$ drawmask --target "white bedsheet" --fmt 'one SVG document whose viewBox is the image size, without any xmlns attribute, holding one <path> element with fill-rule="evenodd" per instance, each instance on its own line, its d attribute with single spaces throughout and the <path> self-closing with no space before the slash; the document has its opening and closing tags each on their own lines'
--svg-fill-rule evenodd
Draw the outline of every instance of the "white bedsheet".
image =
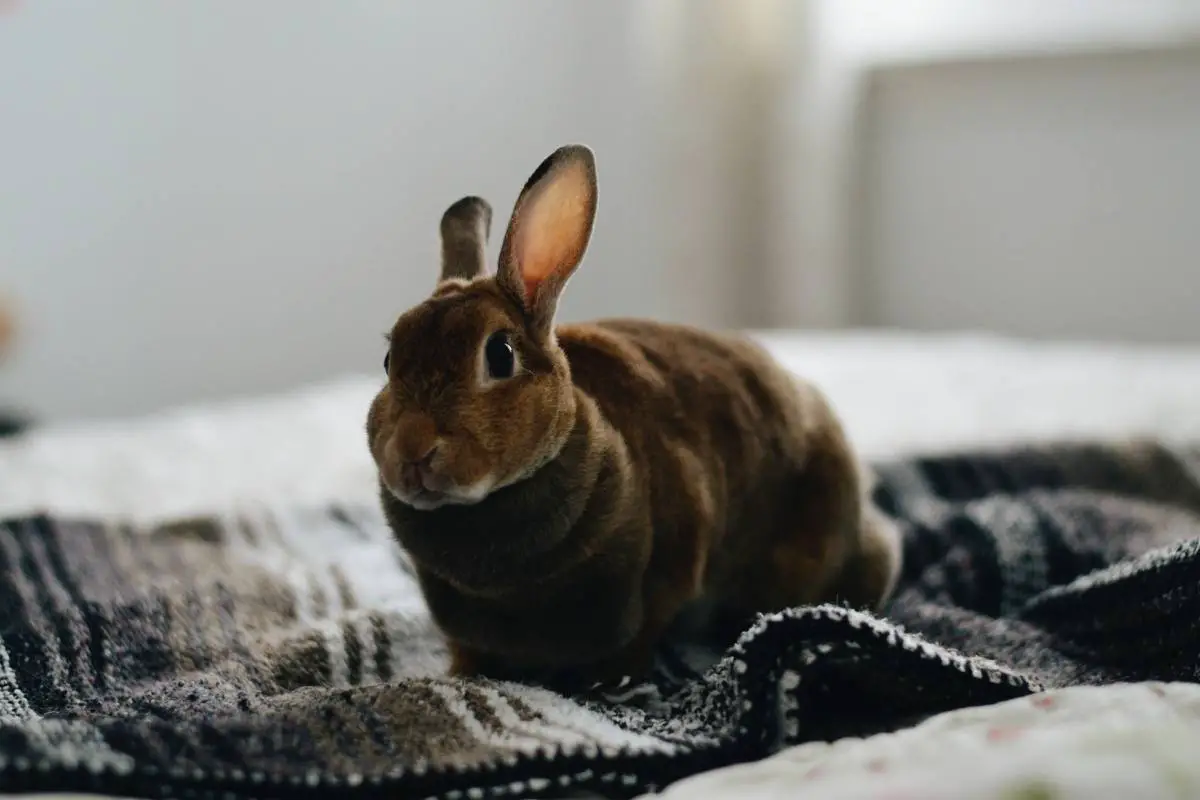
<svg viewBox="0 0 1200 800">
<path fill-rule="evenodd" d="M 1200 348 L 1178 349 L 1026 344 L 993 338 L 871 334 L 811 335 L 773 333 L 757 335 L 785 364 L 819 384 L 833 400 L 858 448 L 869 457 L 1036 438 L 1141 433 L 1200 440 Z M 21 441 L 0 444 L 0 515 L 39 509 L 146 516 L 186 513 L 224 504 L 268 500 L 315 502 L 333 499 L 374 501 L 374 481 L 363 430 L 367 405 L 383 376 L 348 377 L 285 395 L 176 410 L 144 419 L 49 427 Z"/>
<path fill-rule="evenodd" d="M 869 458 L 1034 439 L 1145 434 L 1200 441 L 1200 348 L 1159 349 L 1089 345 L 1032 345 L 992 338 L 869 334 L 807 335 L 772 333 L 758 337 L 791 368 L 819 384 L 833 400 L 858 448 Z M 363 431 L 366 407 L 382 376 L 351 377 L 285 395 L 175 411 L 137 420 L 48 427 L 20 440 L 0 443 L 0 515 L 44 511 L 153 518 L 256 502 L 318 503 L 330 500 L 374 502 L 375 485 Z M 1089 783 L 1078 767 L 1092 764 L 1103 747 L 1138 741 L 1143 760 L 1126 771 L 1127 778 L 1156 763 L 1162 787 L 1170 773 L 1195 782 L 1197 766 L 1171 742 L 1200 746 L 1200 688 L 1135 686 L 1054 693 L 1052 700 L 1070 711 L 1070 723 L 1026 701 L 946 715 L 902 734 L 828 746 L 811 744 L 762 763 L 698 776 L 673 792 L 676 797 L 780 797 L 803 792 L 805 797 L 993 797 L 1038 777 L 1040 787 L 1062 787 L 1066 793 L 1005 796 L 1101 798 L 1096 786 L 1114 788 L 1118 783 Z M 966 747 L 1014 716 L 1029 722 L 1023 730 L 1036 730 L 1032 746 Z M 1153 784 L 1141 783 L 1138 797 L 1155 797 Z M 1163 712 L 1157 717 L 1144 713 L 1148 701 Z M 886 763 L 901 767 L 876 773 L 871 766 Z"/>
<path fill-rule="evenodd" d="M 1146 683 L 1098 687 L 1076 687 L 986 707 L 950 711 L 909 729 L 875 737 L 796 746 L 762 761 L 701 774 L 667 788 L 666 800 L 765 800 L 779 798 L 820 798 L 824 800 L 1052 800 L 1162 800 L 1200 797 L 1200 685 Z"/>
</svg>

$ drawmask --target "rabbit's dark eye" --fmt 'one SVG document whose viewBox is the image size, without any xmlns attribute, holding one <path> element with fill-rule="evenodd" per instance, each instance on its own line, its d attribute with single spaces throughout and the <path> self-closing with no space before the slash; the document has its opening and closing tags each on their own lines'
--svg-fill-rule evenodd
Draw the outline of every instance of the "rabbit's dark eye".
<svg viewBox="0 0 1200 800">
<path fill-rule="evenodd" d="M 492 334 L 485 343 L 484 354 L 488 377 L 495 379 L 504 379 L 513 377 L 515 369 L 515 352 L 507 333 L 500 331 Z"/>
<path fill-rule="evenodd" d="M 385 355 L 383 362 L 383 366 L 385 373 L 390 373 L 390 349 Z"/>
</svg>

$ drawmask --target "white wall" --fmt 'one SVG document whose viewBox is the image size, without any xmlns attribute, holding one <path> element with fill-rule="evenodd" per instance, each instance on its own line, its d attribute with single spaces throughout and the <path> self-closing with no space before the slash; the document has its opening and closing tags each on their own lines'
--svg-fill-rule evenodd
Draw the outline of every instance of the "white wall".
<svg viewBox="0 0 1200 800">
<path fill-rule="evenodd" d="M 772 324 L 836 328 L 877 319 L 864 318 L 856 275 L 860 231 L 854 218 L 866 197 L 857 193 L 856 175 L 863 95 L 863 76 L 898 65 L 937 62 L 943 64 L 942 85 L 956 82 L 956 59 L 1005 58 L 1101 50 L 1117 54 L 1126 49 L 1165 47 L 1200 40 L 1200 4 L 1192 0 L 833 0 L 795 0 L 805 8 L 794 38 L 806 45 L 789 65 L 790 78 L 782 95 L 779 139 L 791 144 L 778 152 L 776 201 L 780 217 L 791 223 L 773 227 L 771 279 L 767 287 Z M 1073 89 L 1061 86 L 1056 101 L 1047 96 L 1023 106 L 1016 96 L 1008 109 L 1016 108 L 1031 125 L 1039 113 L 1076 91 L 1099 102 L 1115 102 L 1109 112 L 1120 113 L 1130 82 L 1119 78 L 1110 92 L 1106 84 L 1111 72 L 1081 77 Z M 926 146 L 936 147 L 936 137 L 946 132 L 937 120 L 919 121 L 923 113 L 943 114 L 931 98 L 907 112 L 912 134 L 931 137 Z M 970 126 L 972 113 L 991 120 L 985 99 L 977 98 L 962 108 L 957 121 Z M 1086 117 L 1078 117 L 1072 134 L 1086 139 L 1093 134 Z M 888 160 L 924 156 L 912 149 L 889 149 Z M 1008 215 L 1010 208 L 995 205 L 987 209 L 997 223 Z M 888 169 L 918 171 L 918 166 L 894 161 Z M 950 316 L 945 324 L 963 322 L 962 316 Z M 896 203 L 908 184 L 890 196 Z M 937 242 L 927 239 L 922 247 L 934 247 Z M 938 326 L 932 317 L 921 324 Z M 1153 180 L 1148 173 L 1135 180 Z M 987 324 L 984 317 L 970 324 Z"/>
<path fill-rule="evenodd" d="M 343 372 L 379 370 L 383 334 L 398 312 L 426 294 L 436 275 L 436 222 L 445 205 L 467 192 L 485 195 L 497 209 L 495 240 L 524 178 L 553 147 L 568 141 L 586 141 L 598 151 L 602 197 L 593 249 L 562 307 L 567 318 L 618 313 L 685 316 L 665 290 L 655 243 L 647 102 L 633 32 L 636 0 L 566 3 L 549 0 L 440 0 L 436 3 L 291 0 L 175 2 L 41 0 L 0 16 L 0 293 L 15 294 L 23 328 L 17 358 L 0 372 L 0 401 L 19 400 L 41 417 L 127 415 L 179 403 L 279 389 Z"/>
<path fill-rule="evenodd" d="M 920 319 L 897 314 L 867 319 L 855 275 L 854 148 L 861 76 L 890 64 L 977 55 L 1170 42 L 1200 31 L 1200 5 L 1191 0 L 463 0 L 418 3 L 381 0 L 181 0 L 177 2 L 14 0 L 0 19 L 0 294 L 16 295 L 23 333 L 16 360 L 0 368 L 0 404 L 18 399 L 42 418 L 131 414 L 180 403 L 281 389 L 345 372 L 378 370 L 384 331 L 396 314 L 426 293 L 435 275 L 437 217 L 449 202 L 468 191 L 488 196 L 502 218 L 526 175 L 552 147 L 583 140 L 597 148 L 601 172 L 600 217 L 590 256 L 562 305 L 565 318 L 631 313 L 715 325 L 837 327 L 860 321 Z M 888 150 L 893 175 L 921 175 L 934 164 L 917 139 L 945 134 L 944 110 L 917 91 L 896 105 L 908 143 Z M 917 225 L 908 240 L 876 244 L 924 260 L 932 232 Z M 890 184 L 891 203 L 902 203 L 908 178 Z"/>
<path fill-rule="evenodd" d="M 976 328 L 1034 337 L 1200 343 L 1200 48 L 957 63 L 884 71 L 876 79 L 870 102 L 862 241 L 861 321 L 883 326 L 935 330 Z"/>
</svg>

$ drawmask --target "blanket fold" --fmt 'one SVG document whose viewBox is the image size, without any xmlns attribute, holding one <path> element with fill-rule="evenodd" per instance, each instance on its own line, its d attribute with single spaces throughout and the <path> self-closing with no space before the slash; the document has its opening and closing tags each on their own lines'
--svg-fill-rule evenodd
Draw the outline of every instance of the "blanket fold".
<svg viewBox="0 0 1200 800">
<path fill-rule="evenodd" d="M 788 744 L 898 729 L 944 710 L 987 704 L 1056 687 L 1146 680 L 1195 681 L 1200 660 L 1200 448 L 1116 442 L 1058 444 L 904 460 L 877 465 L 876 503 L 903 529 L 905 564 L 897 593 L 880 616 L 826 604 L 763 616 L 723 654 L 683 641 L 664 646 L 653 679 L 604 698 L 568 698 L 535 686 L 444 678 L 445 648 L 426 615 L 411 569 L 375 508 L 243 510 L 152 526 L 43 516 L 0 522 L 0 791 L 83 791 L 131 796 L 257 797 L 358 796 L 465 798 L 560 796 L 578 790 L 631 797 L 703 770 L 764 756 Z"/>
</svg>

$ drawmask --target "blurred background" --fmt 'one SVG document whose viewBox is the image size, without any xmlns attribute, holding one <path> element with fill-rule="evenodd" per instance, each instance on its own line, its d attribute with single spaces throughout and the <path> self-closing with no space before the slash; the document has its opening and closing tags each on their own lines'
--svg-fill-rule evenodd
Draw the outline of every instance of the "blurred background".
<svg viewBox="0 0 1200 800">
<path fill-rule="evenodd" d="M 1200 343 L 1200 2 L 1179 0 L 440 0 L 436 2 L 219 0 L 166 3 L 0 0 L 0 294 L 15 330 L 0 372 L 0 399 L 45 420 L 131 415 L 179 404 L 283 390 L 344 374 L 379 371 L 385 329 L 435 283 L 438 216 L 458 196 L 481 193 L 505 217 L 525 177 L 555 146 L 579 140 L 598 153 L 601 200 L 591 252 L 562 305 L 564 319 L 626 314 L 736 328 L 970 330 L 1037 338 Z"/>
</svg>

